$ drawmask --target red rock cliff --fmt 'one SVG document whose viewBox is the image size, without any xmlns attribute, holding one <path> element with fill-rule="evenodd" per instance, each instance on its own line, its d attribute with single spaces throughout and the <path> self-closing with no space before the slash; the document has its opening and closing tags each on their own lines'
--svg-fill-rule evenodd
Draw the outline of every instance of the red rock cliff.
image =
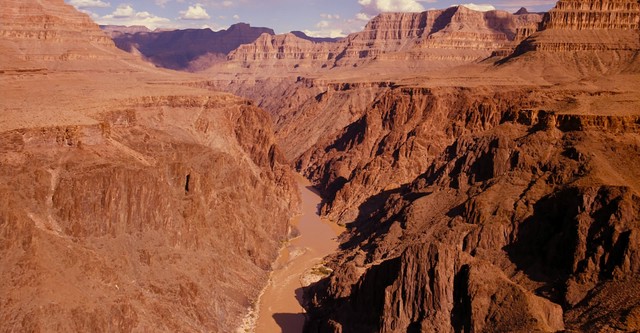
<svg viewBox="0 0 640 333">
<path fill-rule="evenodd" d="M 541 15 L 535 14 L 514 15 L 503 11 L 479 12 L 461 6 L 441 10 L 428 11 L 421 13 L 382 13 L 370 21 L 362 32 L 353 34 L 336 43 L 313 43 L 290 35 L 278 36 L 264 36 L 252 45 L 242 46 L 228 56 L 231 63 L 262 68 L 283 67 L 293 71 L 311 68 L 326 68 L 358 66 L 373 61 L 419 60 L 423 62 L 428 61 L 431 66 L 439 66 L 457 64 L 482 59 L 489 56 L 495 50 L 515 39 L 519 30 L 537 23 L 542 19 Z"/>
<path fill-rule="evenodd" d="M 299 202 L 295 182 L 285 159 L 277 148 L 269 115 L 246 100 L 227 94 L 189 87 L 191 77 L 156 70 L 118 50 L 87 17 L 60 1 L 4 1 L 0 1 L 2 17 L 0 100 L 0 248 L 0 330 L 41 332 L 136 331 L 227 332 L 236 328 L 266 282 L 272 261 L 289 233 L 289 221 Z"/>
<path fill-rule="evenodd" d="M 559 1 L 555 7 L 546 14 L 541 25 L 541 31 L 533 35 L 519 46 L 515 53 L 519 54 L 529 51 L 567 52 L 576 51 L 607 51 L 617 53 L 612 56 L 629 58 L 628 52 L 634 53 L 640 49 L 639 34 L 638 30 L 640 22 L 640 4 L 634 0 L 626 0 L 624 1 Z"/>
<path fill-rule="evenodd" d="M 307 332 L 376 331 L 474 331 L 551 332 L 568 328 L 597 332 L 612 327 L 637 327 L 637 315 L 637 296 L 630 296 L 625 304 L 608 301 L 605 306 L 611 317 L 595 319 L 598 300 L 615 298 L 622 283 L 634 291 L 639 289 L 638 224 L 638 183 L 625 175 L 637 161 L 638 114 L 623 116 L 608 113 L 608 109 L 596 109 L 601 115 L 563 114 L 526 109 L 576 92 L 505 90 L 496 93 L 479 88 L 448 91 L 396 88 L 390 100 L 380 99 L 379 114 L 373 108 L 316 156 L 338 154 L 325 165 L 327 173 L 317 175 L 318 183 L 339 188 L 335 199 L 329 196 L 330 216 L 347 217 L 351 228 L 342 245 L 343 250 L 330 258 L 334 274 L 306 292 L 311 319 Z M 411 170 L 426 170 L 406 185 L 383 187 L 397 177 L 412 178 Z M 356 199 L 374 188 L 366 202 Z M 456 94 L 451 100 L 463 104 L 447 103 L 446 94 Z M 354 214 L 339 214 L 356 206 Z M 367 166 L 350 169 L 351 162 Z M 604 98 L 597 94 L 585 99 Z M 591 322 L 579 314 L 589 314 Z"/>
</svg>

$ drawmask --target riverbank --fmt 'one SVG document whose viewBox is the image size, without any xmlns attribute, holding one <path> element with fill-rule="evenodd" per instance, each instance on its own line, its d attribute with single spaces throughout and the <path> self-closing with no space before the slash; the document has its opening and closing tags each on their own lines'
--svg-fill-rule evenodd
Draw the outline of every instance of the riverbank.
<svg viewBox="0 0 640 333">
<path fill-rule="evenodd" d="M 299 235 L 293 239 L 281 250 L 280 255 L 276 262 L 268 284 L 263 292 L 258 304 L 254 330 L 256 333 L 269 332 L 297 333 L 302 332 L 305 318 L 304 310 L 301 305 L 302 287 L 322 277 L 330 272 L 322 267 L 322 259 L 329 254 L 336 250 L 338 246 L 337 237 L 343 229 L 336 225 L 322 220 L 318 214 L 318 208 L 322 199 L 306 179 L 299 177 L 298 182 L 302 200 L 302 214 L 291 223 L 298 231 Z"/>
</svg>

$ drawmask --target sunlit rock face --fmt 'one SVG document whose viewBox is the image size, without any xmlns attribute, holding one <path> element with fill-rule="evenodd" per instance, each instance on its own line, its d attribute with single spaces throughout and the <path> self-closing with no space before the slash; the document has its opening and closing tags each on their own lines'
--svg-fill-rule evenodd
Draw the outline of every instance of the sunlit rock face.
<svg viewBox="0 0 640 333">
<path fill-rule="evenodd" d="M 115 47 L 109 38 L 86 16 L 60 1 L 27 0 L 0 2 L 0 71 L 1 109 L 0 136 L 0 311 L 1 330 L 44 332 L 101 331 L 137 331 L 228 332 L 241 324 L 244 315 L 266 283 L 272 263 L 289 232 L 289 220 L 297 210 L 299 199 L 290 168 L 276 145 L 269 115 L 248 101 L 229 94 L 190 87 L 192 77 L 158 70 Z"/>
</svg>

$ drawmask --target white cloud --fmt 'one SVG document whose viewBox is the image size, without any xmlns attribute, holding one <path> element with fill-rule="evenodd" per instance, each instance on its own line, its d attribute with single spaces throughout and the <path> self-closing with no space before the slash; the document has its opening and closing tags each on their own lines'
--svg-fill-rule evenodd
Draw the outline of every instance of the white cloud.
<svg viewBox="0 0 640 333">
<path fill-rule="evenodd" d="M 128 18 L 133 16 L 135 12 L 132 6 L 130 5 L 120 4 L 116 9 L 111 15 L 112 17 L 117 18 Z"/>
<path fill-rule="evenodd" d="M 320 17 L 324 19 L 330 19 L 328 20 L 336 19 L 340 19 L 340 15 L 338 14 L 329 14 L 323 13 L 319 15 L 321 16 Z"/>
<path fill-rule="evenodd" d="M 424 6 L 419 2 L 435 2 L 432 0 L 427 1 L 423 0 L 358 0 L 358 2 L 363 8 L 362 12 L 370 15 L 375 14 L 382 12 L 420 12 L 425 10 Z"/>
<path fill-rule="evenodd" d="M 198 3 L 193 6 L 189 6 L 187 10 L 185 11 L 180 11 L 180 18 L 184 20 L 205 20 L 210 19 L 210 16 L 202 6 L 202 4 Z"/>
<path fill-rule="evenodd" d="M 200 26 L 199 28 L 202 29 L 209 29 L 213 31 L 216 31 L 225 30 L 229 28 L 229 26 L 222 26 L 214 23 L 212 24 L 205 24 Z"/>
<path fill-rule="evenodd" d="M 227 1 L 223 1 L 222 4 L 225 7 L 231 7 L 233 4 L 233 2 L 228 0 Z"/>
<path fill-rule="evenodd" d="M 462 4 L 460 5 L 476 11 L 483 11 L 481 12 L 491 11 L 496 9 L 493 5 L 487 4 L 479 4 L 470 3 L 466 4 Z"/>
<path fill-rule="evenodd" d="M 236 15 L 233 15 L 233 19 L 238 20 L 240 20 L 240 16 L 238 14 L 234 14 Z"/>
<path fill-rule="evenodd" d="M 165 5 L 171 0 L 154 0 L 155 4 L 163 8 L 165 7 Z"/>
<path fill-rule="evenodd" d="M 330 22 L 325 20 L 323 20 L 319 22 L 316 24 L 317 29 L 318 28 L 326 28 L 330 26 Z"/>
<path fill-rule="evenodd" d="M 332 19 L 328 19 L 329 15 L 321 15 L 322 18 L 327 18 L 316 23 L 314 28 L 305 30 L 301 30 L 310 37 L 329 37 L 334 38 L 345 37 L 349 34 L 360 31 L 363 29 L 366 20 L 358 19 L 358 16 L 362 18 L 369 17 L 365 14 L 362 15 L 356 15 L 356 17 L 348 19 L 340 18 L 336 15 L 331 15 Z"/>
<path fill-rule="evenodd" d="M 373 17 L 373 16 L 365 14 L 366 13 L 357 13 L 356 15 L 356 19 L 362 21 L 370 21 Z"/>
<path fill-rule="evenodd" d="M 341 30 L 343 29 L 336 28 L 336 29 L 314 30 L 303 30 L 303 31 L 307 36 L 314 37 L 326 37 L 337 38 L 344 37 L 347 35 Z"/>
<path fill-rule="evenodd" d="M 146 11 L 138 12 L 130 5 L 122 4 L 116 8 L 116 10 L 111 14 L 103 16 L 98 18 L 94 17 L 94 19 L 97 23 L 105 25 L 126 25 L 124 26 L 140 25 L 145 26 L 150 29 L 155 29 L 159 27 L 168 27 L 172 26 L 170 19 L 157 16 Z"/>
<path fill-rule="evenodd" d="M 110 3 L 99 0 L 70 0 L 69 3 L 75 7 L 78 8 L 106 8 L 111 6 L 111 4 Z"/>
</svg>

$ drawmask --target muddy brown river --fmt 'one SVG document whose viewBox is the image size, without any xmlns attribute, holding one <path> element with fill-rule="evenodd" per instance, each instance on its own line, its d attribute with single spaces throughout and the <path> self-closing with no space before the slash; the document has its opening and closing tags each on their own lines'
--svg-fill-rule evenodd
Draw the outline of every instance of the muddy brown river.
<svg viewBox="0 0 640 333">
<path fill-rule="evenodd" d="M 255 333 L 270 333 L 274 332 L 293 333 L 301 333 L 305 318 L 303 307 L 300 304 L 302 281 L 303 275 L 309 276 L 310 270 L 321 262 L 322 258 L 336 250 L 338 245 L 336 238 L 342 230 L 337 225 L 321 220 L 317 213 L 321 198 L 305 178 L 299 177 L 298 184 L 303 202 L 302 215 L 293 222 L 301 235 L 291 241 L 282 249 L 269 282 L 260 300 L 258 308 L 258 316 L 255 329 Z"/>
</svg>

